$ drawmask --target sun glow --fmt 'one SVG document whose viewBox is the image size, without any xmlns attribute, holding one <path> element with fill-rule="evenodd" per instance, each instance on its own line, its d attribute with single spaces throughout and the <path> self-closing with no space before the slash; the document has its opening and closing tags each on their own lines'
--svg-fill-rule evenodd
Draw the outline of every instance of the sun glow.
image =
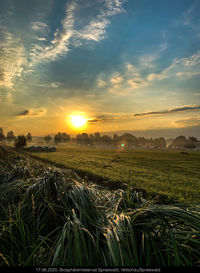
<svg viewBox="0 0 200 273">
<path fill-rule="evenodd" d="M 69 115 L 70 121 L 71 126 L 75 129 L 81 129 L 85 126 L 87 122 L 87 118 L 83 117 L 85 116 L 77 115 L 71 115 L 70 117 Z"/>
</svg>

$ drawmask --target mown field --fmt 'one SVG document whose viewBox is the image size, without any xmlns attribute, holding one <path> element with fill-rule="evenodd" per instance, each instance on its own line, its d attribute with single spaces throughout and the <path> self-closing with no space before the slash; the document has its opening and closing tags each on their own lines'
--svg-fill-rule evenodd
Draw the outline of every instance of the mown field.
<svg viewBox="0 0 200 273">
<path fill-rule="evenodd" d="M 200 200 L 200 152 L 185 152 L 178 150 L 150 150 L 140 149 L 128 150 L 106 149 L 82 147 L 77 147 L 61 146 L 57 145 L 57 151 L 53 153 L 32 153 L 40 158 L 44 158 L 73 169 L 84 172 L 93 179 L 98 176 L 111 181 L 119 181 L 122 183 L 130 183 L 137 188 L 146 190 L 148 194 L 152 195 L 159 194 L 163 194 L 179 201 L 185 201 L 187 202 Z"/>
</svg>

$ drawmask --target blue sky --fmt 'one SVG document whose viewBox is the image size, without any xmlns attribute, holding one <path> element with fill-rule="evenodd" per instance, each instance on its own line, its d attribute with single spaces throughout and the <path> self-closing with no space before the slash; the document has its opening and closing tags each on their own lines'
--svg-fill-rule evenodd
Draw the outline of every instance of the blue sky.
<svg viewBox="0 0 200 273">
<path fill-rule="evenodd" d="M 17 133 L 23 133 L 30 131 L 35 135 L 42 135 L 59 131 L 74 132 L 66 122 L 67 116 L 76 113 L 82 113 L 89 119 L 87 132 L 128 130 L 139 131 L 152 130 L 196 127 L 196 135 L 200 136 L 199 130 L 200 120 L 200 19 L 199 15 L 200 0 L 175 0 L 171 1 L 147 0 L 52 0 L 1 0 L 0 5 L 0 126 L 6 131 L 12 129 Z"/>
</svg>

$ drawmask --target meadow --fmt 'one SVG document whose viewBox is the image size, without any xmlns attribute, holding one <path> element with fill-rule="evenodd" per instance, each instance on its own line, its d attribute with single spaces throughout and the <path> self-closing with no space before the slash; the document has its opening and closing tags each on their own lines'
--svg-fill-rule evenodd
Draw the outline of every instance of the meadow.
<svg viewBox="0 0 200 273">
<path fill-rule="evenodd" d="M 57 151 L 53 153 L 32 153 L 35 155 L 43 159 L 47 159 L 61 166 L 73 169 L 82 175 L 85 175 L 94 181 L 96 181 L 101 184 L 105 181 L 110 185 L 114 182 L 118 182 L 117 185 L 125 183 L 129 184 L 138 189 L 145 190 L 149 196 L 164 196 L 167 198 L 181 202 L 192 202 L 200 200 L 200 151 L 191 151 L 169 150 L 165 149 L 161 150 L 151 149 L 119 149 L 79 147 L 72 147 L 65 145 L 57 145 Z"/>
<path fill-rule="evenodd" d="M 22 150 L 17 150 L 4 146 L 0 146 L 0 266 L 62 266 L 70 267 L 85 266 L 108 267 L 112 266 L 151 267 L 157 267 L 179 266 L 176 270 L 182 271 L 182 267 L 189 266 L 195 268 L 199 266 L 200 250 L 199 230 L 200 222 L 199 205 L 179 203 L 175 204 L 157 204 L 144 198 L 142 194 L 131 187 L 125 190 L 121 189 L 111 190 L 101 187 L 92 182 L 89 184 L 74 171 L 66 168 L 60 168 L 56 166 L 31 157 Z"/>
</svg>

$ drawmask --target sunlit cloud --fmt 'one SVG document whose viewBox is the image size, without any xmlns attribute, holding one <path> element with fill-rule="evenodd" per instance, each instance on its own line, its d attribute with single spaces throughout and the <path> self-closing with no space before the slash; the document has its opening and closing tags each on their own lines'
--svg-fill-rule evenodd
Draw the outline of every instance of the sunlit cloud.
<svg viewBox="0 0 200 273">
<path fill-rule="evenodd" d="M 146 112 L 134 114 L 135 117 L 146 116 L 157 115 L 168 114 L 177 112 L 192 111 L 196 110 L 200 110 L 200 105 L 184 105 L 186 106 L 182 106 L 174 108 L 173 108 L 166 110 L 158 111 Z"/>
<path fill-rule="evenodd" d="M 107 84 L 104 80 L 100 79 L 98 79 L 97 82 L 98 87 L 103 87 L 107 85 Z"/>
<path fill-rule="evenodd" d="M 42 109 L 26 109 L 17 114 L 17 117 L 20 118 L 35 117 L 39 117 L 45 114 L 46 110 Z"/>
<path fill-rule="evenodd" d="M 189 118 L 187 118 L 179 120 L 174 121 L 175 125 L 177 125 L 179 127 L 184 127 L 195 126 L 199 126 L 200 124 L 200 115 L 199 117 Z"/>
<path fill-rule="evenodd" d="M 122 84 L 123 78 L 120 74 L 116 73 L 113 77 L 112 76 L 110 80 L 111 84 L 116 85 L 120 84 L 121 82 Z"/>
</svg>

